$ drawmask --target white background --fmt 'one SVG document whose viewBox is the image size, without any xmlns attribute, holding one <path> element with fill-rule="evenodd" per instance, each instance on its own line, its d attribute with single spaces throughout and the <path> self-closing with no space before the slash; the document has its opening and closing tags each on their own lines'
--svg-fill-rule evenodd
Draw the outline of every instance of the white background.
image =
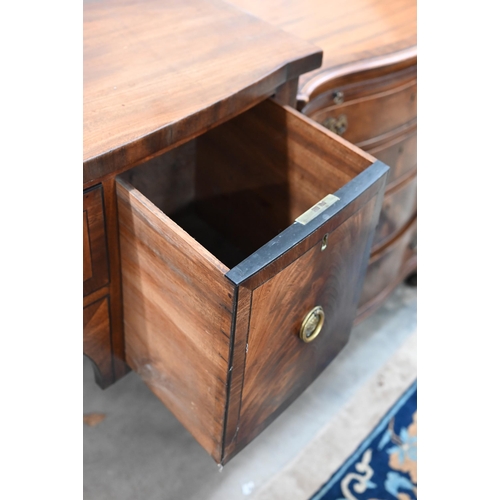
<svg viewBox="0 0 500 500">
<path fill-rule="evenodd" d="M 1 368 L 2 390 L 0 451 L 3 457 L 0 490 L 2 498 L 79 498 L 82 494 L 82 319 L 81 286 L 82 246 L 81 213 L 82 187 L 82 4 L 65 1 L 54 2 L 4 2 L 0 18 L 1 151 L 0 155 L 1 277 Z M 500 294 L 499 124 L 499 26 L 494 2 L 433 2 L 425 0 L 418 3 L 419 85 L 419 182 L 418 186 L 419 226 L 419 491 L 421 499 L 499 498 L 498 474 L 499 424 L 498 414 Z"/>
</svg>

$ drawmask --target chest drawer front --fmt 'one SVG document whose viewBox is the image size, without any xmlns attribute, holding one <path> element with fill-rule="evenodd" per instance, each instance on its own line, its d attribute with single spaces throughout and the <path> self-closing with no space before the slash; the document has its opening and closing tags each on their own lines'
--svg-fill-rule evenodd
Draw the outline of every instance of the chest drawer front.
<svg viewBox="0 0 500 500">
<path fill-rule="evenodd" d="M 382 301 L 386 295 L 392 291 L 394 287 L 394 283 L 398 282 L 404 278 L 407 271 L 405 267 L 412 268 L 412 262 L 416 257 L 416 246 L 417 220 L 416 216 L 389 244 L 371 256 L 367 271 L 359 304 L 358 312 L 359 316 L 364 315 L 371 307 L 374 302 L 378 303 Z"/>
<path fill-rule="evenodd" d="M 323 109 L 315 113 L 312 118 L 328 128 L 332 128 L 349 141 L 364 147 L 364 143 L 410 122 L 416 118 L 416 81 L 390 91 Z M 339 123 L 344 123 L 341 129 Z"/>
<path fill-rule="evenodd" d="M 217 462 L 224 463 L 255 436 L 293 400 L 327 364 L 346 342 L 356 309 L 382 199 L 388 167 L 314 123 L 295 110 L 266 101 L 191 142 L 137 168 L 117 180 L 124 305 L 125 338 L 128 362 Z M 275 350 L 280 339 L 289 345 L 275 355 L 283 357 L 283 371 L 300 374 L 280 390 L 280 367 L 270 392 L 281 395 L 270 405 L 265 401 L 266 413 L 253 404 L 255 392 L 270 381 L 260 378 L 252 357 L 261 349 Z M 303 351 L 298 322 L 316 300 L 325 312 L 324 332 Z M 315 360 L 315 341 L 328 348 Z M 165 183 L 163 191 L 157 186 L 161 178 Z M 254 414 L 262 414 L 263 420 L 255 420 Z"/>
<path fill-rule="evenodd" d="M 375 252 L 389 241 L 415 216 L 417 209 L 417 178 L 416 174 L 410 177 L 394 189 L 386 193 L 383 204 L 373 242 L 372 252 Z"/>
<path fill-rule="evenodd" d="M 241 396 L 241 405 L 236 435 L 229 438 L 227 453 L 235 453 L 255 437 L 288 407 L 315 379 L 347 343 L 360 294 L 368 257 L 367 246 L 372 236 L 374 227 L 371 215 L 377 210 L 378 196 L 373 196 L 368 202 L 340 223 L 334 217 L 323 225 L 295 250 L 296 258 L 270 277 L 266 276 L 254 284 L 255 288 L 251 291 L 251 306 L 248 323 L 244 385 Z M 310 342 L 304 342 L 299 335 L 302 326 L 309 312 L 320 306 L 324 315 L 323 324 L 318 335 Z M 241 287 L 252 286 L 251 280 Z"/>
<path fill-rule="evenodd" d="M 102 189 L 102 186 L 96 186 L 83 192 L 83 288 L 84 296 L 102 287 L 108 283 L 108 262 Z"/>
<path fill-rule="evenodd" d="M 412 66 L 401 71 L 394 72 L 382 77 L 363 77 L 359 75 L 352 75 L 353 83 L 347 83 L 335 79 L 325 84 L 329 89 L 314 97 L 301 111 L 305 114 L 351 142 L 367 150 L 370 143 L 378 138 L 398 129 L 403 128 L 417 119 L 417 75 L 416 66 Z"/>
<path fill-rule="evenodd" d="M 416 169 L 417 163 L 417 130 L 416 125 L 401 133 L 397 133 L 386 139 L 365 149 L 369 153 L 390 167 L 390 171 L 388 177 L 386 190 L 388 191 L 397 185 L 410 175 Z"/>
</svg>

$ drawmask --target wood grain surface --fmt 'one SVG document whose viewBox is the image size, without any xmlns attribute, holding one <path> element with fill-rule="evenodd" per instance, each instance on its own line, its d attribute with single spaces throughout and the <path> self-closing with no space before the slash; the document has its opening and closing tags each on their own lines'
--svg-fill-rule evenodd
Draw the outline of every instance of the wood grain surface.
<svg viewBox="0 0 500 500">
<path fill-rule="evenodd" d="M 364 206 L 328 235 L 328 246 L 322 251 L 322 239 L 318 239 L 318 233 L 311 234 L 309 244 L 314 243 L 312 247 L 252 291 L 250 319 L 247 336 L 247 353 L 237 437 L 233 446 L 227 449 L 225 459 L 229 459 L 256 436 L 287 408 L 323 370 L 340 351 L 348 340 L 354 318 L 368 260 L 371 242 L 383 194 L 382 188 Z M 317 338 L 307 345 L 298 336 L 302 321 L 307 313 L 320 304 L 325 312 L 325 325 Z"/>
<path fill-rule="evenodd" d="M 285 82 L 320 66 L 322 52 L 312 45 L 264 22 L 221 0 L 146 0 L 87 0 L 84 5 L 84 184 L 127 167 L 174 146 L 243 111 L 273 93 Z"/>
<path fill-rule="evenodd" d="M 124 310 L 124 321 L 127 362 L 146 382 L 151 389 L 216 461 L 220 462 L 227 392 L 226 384 L 229 366 L 228 362 L 233 311 L 234 286 L 224 275 L 228 269 L 157 208 L 141 193 L 125 181 L 118 178 L 117 183 Z"/>
<path fill-rule="evenodd" d="M 303 112 L 326 124 L 325 120 L 343 115 L 348 123 L 343 137 L 350 140 L 391 167 L 385 197 L 372 247 L 372 259 L 368 270 L 356 321 L 362 320 L 381 306 L 391 291 L 411 273 L 416 270 L 416 254 L 405 246 L 409 233 L 416 234 L 416 230 L 407 229 L 416 216 L 417 204 L 417 82 L 416 58 L 411 57 L 397 65 L 389 65 L 381 68 L 364 70 L 323 81 L 315 87 L 314 94 L 307 104 L 302 108 Z M 343 96 L 340 103 L 334 103 L 340 92 Z"/>
<path fill-rule="evenodd" d="M 107 245 L 102 186 L 97 186 L 83 192 L 83 233 L 84 237 L 83 286 L 83 294 L 87 295 L 107 284 L 109 279 Z"/>
<path fill-rule="evenodd" d="M 371 256 L 368 267 L 362 293 L 359 302 L 357 322 L 367 317 L 379 307 L 399 283 L 416 270 L 417 260 L 416 246 L 417 218 L 413 217 L 397 235 L 382 248 Z"/>
<path fill-rule="evenodd" d="M 373 242 L 372 253 L 376 252 L 396 236 L 407 223 L 415 217 L 417 209 L 417 179 L 416 168 L 412 175 L 385 194 L 384 200 Z"/>
<path fill-rule="evenodd" d="M 109 298 L 106 296 L 86 306 L 83 310 L 83 328 L 84 332 L 83 341 L 83 352 L 92 362 L 96 381 L 101 388 L 106 388 L 114 381 L 109 318 Z"/>
<path fill-rule="evenodd" d="M 352 74 L 358 70 L 376 66 L 382 66 L 415 57 L 417 40 L 416 29 L 416 0 L 394 0 L 389 2 L 385 0 L 296 0 L 231 0 L 231 3 L 260 18 L 298 37 L 309 41 L 322 48 L 324 52 L 322 68 L 299 77 L 299 98 L 308 98 L 322 82 L 346 74 Z"/>
<path fill-rule="evenodd" d="M 387 192 L 395 187 L 407 177 L 412 176 L 417 164 L 417 127 L 415 120 L 391 133 L 381 137 L 379 142 L 375 142 L 365 149 L 374 156 L 384 163 L 390 166 L 390 170 L 387 183 Z"/>
<path fill-rule="evenodd" d="M 282 107 L 271 100 L 267 100 L 241 115 L 199 137 L 197 141 L 197 162 L 196 181 L 197 205 L 199 214 L 243 250 L 244 254 L 248 256 L 288 227 L 299 216 L 327 195 L 335 192 L 368 167 L 375 160 L 357 149 L 353 149 L 290 107 Z"/>
<path fill-rule="evenodd" d="M 360 287 L 380 207 L 388 169 L 383 164 L 291 108 L 269 100 L 180 147 L 134 168 L 120 176 L 117 181 L 127 361 L 216 461 L 225 463 L 267 424 L 255 421 L 255 433 L 247 427 L 242 435 L 240 408 L 247 380 L 245 373 L 250 318 L 270 314 L 264 307 L 262 314 L 252 303 L 252 291 L 283 273 L 283 269 L 293 267 L 301 277 L 301 290 L 315 289 L 323 274 L 338 287 L 345 285 L 343 299 L 335 299 L 344 313 L 336 323 L 343 333 L 337 347 L 344 342 L 356 310 Z M 303 225 L 293 221 L 332 191 L 341 197 L 318 217 Z M 256 272 L 239 273 L 246 260 L 231 270 L 224 256 L 229 245 L 245 249 L 239 258 L 259 261 Z M 264 419 L 267 423 L 281 411 L 282 403 L 300 393 L 299 384 L 291 383 L 293 387 Z M 318 247 L 326 231 L 330 236 L 330 250 L 301 261 L 303 255 Z M 303 293 L 280 298 L 293 308 L 303 301 Z M 241 244 L 246 231 L 251 235 L 246 246 Z M 276 251 L 276 257 L 269 258 L 268 245 Z M 283 290 L 290 290 L 284 277 Z M 270 334 L 261 329 L 258 337 Z M 198 216 L 192 209 L 202 207 Z M 267 209 L 258 211 L 259 204 Z"/>
<path fill-rule="evenodd" d="M 234 323 L 231 340 L 231 346 L 230 365 L 233 369 L 229 372 L 230 377 L 228 381 L 228 397 L 226 411 L 226 416 L 225 429 L 223 439 L 223 450 L 222 463 L 227 462 L 228 458 L 236 447 L 239 429 L 239 420 L 241 404 L 241 396 L 244 384 L 244 375 L 247 351 L 248 339 L 248 331 L 251 308 L 252 291 L 245 287 L 238 287 L 237 290 Z"/>
<path fill-rule="evenodd" d="M 90 243 L 90 239 L 88 219 L 87 211 L 85 209 L 83 212 L 83 281 L 86 281 L 92 277 L 92 263 Z"/>
<path fill-rule="evenodd" d="M 84 331 L 87 352 L 99 345 L 103 387 L 126 373 L 125 355 L 159 397 L 217 461 L 226 461 L 252 437 L 239 439 L 241 396 L 245 382 L 245 358 L 252 297 L 249 288 L 238 289 L 223 277 L 230 269 L 218 252 L 211 254 L 164 214 L 177 212 L 198 201 L 207 202 L 202 190 L 224 187 L 224 176 L 233 174 L 235 185 L 263 193 L 259 203 L 230 212 L 225 220 L 235 229 L 231 240 L 247 239 L 246 254 L 271 238 L 314 198 L 313 193 L 327 182 L 310 177 L 311 172 L 324 170 L 312 154 L 311 166 L 302 166 L 309 154 L 300 153 L 300 140 L 323 148 L 332 138 L 319 125 L 310 129 L 310 136 L 280 138 L 286 150 L 253 152 L 247 144 L 229 144 L 228 154 L 210 167 L 198 154 L 214 148 L 205 139 L 189 140 L 245 111 L 274 93 L 281 104 L 294 104 L 296 88 L 302 105 L 322 94 L 330 100 L 332 86 L 347 85 L 346 97 L 353 88 L 375 94 L 374 78 L 388 80 L 416 64 L 416 6 L 414 0 L 290 1 L 232 0 L 251 15 L 220 0 L 146 0 L 84 0 L 84 188 L 102 181 L 105 206 L 100 248 L 109 251 L 109 266 L 105 274 L 92 260 L 91 217 L 84 213 L 84 239 L 88 235 L 84 264 L 86 325 Z M 410 247 L 416 224 L 382 240 L 377 264 L 373 257 L 359 318 L 373 310 L 403 273 L 416 265 L 416 254 Z M 399 119 L 396 110 L 389 118 L 388 133 L 379 128 L 360 145 L 391 166 L 390 189 L 409 180 L 416 162 L 416 121 Z M 114 175 L 150 158 L 152 174 L 143 178 L 149 186 L 137 186 L 137 178 L 119 185 L 122 258 L 126 271 L 121 279 L 116 189 Z M 273 210 L 268 232 L 260 234 L 258 224 L 238 225 L 232 219 L 259 212 L 259 204 L 272 202 L 284 208 Z M 264 106 L 274 124 L 248 127 L 244 119 L 240 127 L 249 138 L 257 132 L 257 144 L 267 144 L 284 121 Z M 205 219 L 213 223 L 223 207 L 211 199 Z M 271 277 L 290 261 L 281 259 L 266 268 L 264 275 Z M 207 310 L 202 306 L 207 288 L 216 288 Z M 350 124 L 361 123 L 367 117 L 365 105 Z M 282 155 L 298 155 L 301 166 L 278 158 Z M 286 257 L 298 257 L 303 248 L 299 244 Z M 216 127 L 212 141 L 226 141 Z M 342 175 L 334 172 L 328 183 L 335 185 Z M 394 276 L 388 271 L 391 259 L 398 271 Z M 357 107 L 370 99 L 359 93 Z M 253 161 L 241 160 L 236 153 L 253 156 Z M 396 233 L 404 221 L 391 221 Z M 321 48 L 325 53 L 323 68 L 314 71 L 321 63 Z M 223 192 L 222 196 L 238 197 L 237 192 Z M 100 252 L 96 258 L 100 265 L 106 261 Z M 265 419 L 264 427 L 281 409 Z M 295 120 L 291 112 L 283 123 Z M 139 192 L 152 193 L 149 201 Z M 359 86 L 369 75 L 370 84 Z M 268 168 L 273 163 L 280 166 L 273 171 Z M 373 100 L 375 107 L 385 95 Z M 383 251 L 392 256 L 381 259 Z M 246 165 L 242 171 L 233 165 Z M 350 180 L 358 171 L 347 174 Z"/>
<path fill-rule="evenodd" d="M 314 95 L 309 96 L 308 103 L 301 103 L 301 111 L 309 116 L 321 109 L 336 106 L 341 106 L 347 103 L 366 99 L 370 100 L 377 95 L 383 99 L 394 99 L 397 95 L 401 99 L 400 91 L 404 91 L 407 87 L 415 84 L 417 76 L 416 59 L 412 59 L 396 65 L 391 65 L 380 68 L 362 70 L 325 81 L 321 88 L 317 88 Z"/>
<path fill-rule="evenodd" d="M 395 81 L 396 85 L 391 88 L 371 89 L 370 95 L 349 95 L 347 88 L 344 92 L 344 103 L 337 105 L 328 105 L 312 112 L 306 111 L 308 107 L 304 108 L 303 112 L 319 123 L 324 125 L 328 119 L 337 118 L 341 115 L 345 116 L 347 121 L 347 127 L 342 137 L 362 148 L 366 148 L 382 135 L 392 132 L 396 129 L 416 119 L 417 113 L 417 91 L 416 78 L 406 82 Z"/>
</svg>

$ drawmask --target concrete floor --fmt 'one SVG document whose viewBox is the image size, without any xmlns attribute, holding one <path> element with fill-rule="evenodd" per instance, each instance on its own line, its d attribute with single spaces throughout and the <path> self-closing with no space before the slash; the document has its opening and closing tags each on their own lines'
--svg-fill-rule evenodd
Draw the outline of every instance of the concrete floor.
<svg viewBox="0 0 500 500">
<path fill-rule="evenodd" d="M 235 500 L 252 498 L 252 493 L 293 459 L 300 451 L 353 395 L 388 359 L 416 328 L 416 290 L 401 284 L 378 312 L 353 330 L 349 344 L 314 383 L 270 426 L 227 465 L 221 470 L 175 418 L 149 390 L 135 373 L 131 373 L 103 392 L 94 382 L 91 364 L 84 358 L 83 413 L 97 412 L 106 414 L 106 418 L 96 427 L 83 427 L 84 498 L 90 500 L 158 500 Z"/>
</svg>

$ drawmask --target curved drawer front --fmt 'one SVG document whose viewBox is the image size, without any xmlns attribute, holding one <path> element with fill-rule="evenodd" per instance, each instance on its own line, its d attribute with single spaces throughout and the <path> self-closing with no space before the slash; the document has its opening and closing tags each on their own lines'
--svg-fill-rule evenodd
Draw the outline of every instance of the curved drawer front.
<svg viewBox="0 0 500 500">
<path fill-rule="evenodd" d="M 306 107 L 304 112 L 313 119 L 324 126 L 337 133 L 347 140 L 362 147 L 366 147 L 367 143 L 379 136 L 390 132 L 416 119 L 417 113 L 417 86 L 416 79 L 372 94 L 368 96 L 356 97 L 349 101 L 347 94 L 343 103 L 330 105 L 313 111 L 309 114 Z"/>
<path fill-rule="evenodd" d="M 393 242 L 378 252 L 371 256 L 358 308 L 358 315 L 362 315 L 370 308 L 373 303 L 378 303 L 384 300 L 387 295 L 400 280 L 404 278 L 404 273 L 412 271 L 406 267 L 416 256 L 416 246 L 417 220 L 415 217 L 411 222 Z"/>
<path fill-rule="evenodd" d="M 339 225 L 333 219 L 325 223 L 297 248 L 291 251 L 296 255 L 287 259 L 287 263 L 265 272 L 257 282 L 251 280 L 241 285 L 251 304 L 250 313 L 245 318 L 245 327 L 235 334 L 247 339 L 247 352 L 237 420 L 227 435 L 228 454 L 233 455 L 256 436 L 297 398 L 341 350 L 347 342 L 357 308 L 358 298 L 363 282 L 366 254 L 359 249 L 365 247 L 370 229 L 370 219 L 378 199 L 372 197 L 370 201 Z M 309 343 L 301 340 L 299 333 L 307 315 L 317 307 L 321 307 L 324 312 L 324 323 L 317 337 Z M 324 245 L 324 235 L 328 235 L 326 248 L 322 249 Z"/>
<path fill-rule="evenodd" d="M 391 189 L 412 171 L 416 168 L 417 162 L 417 128 L 414 126 L 402 133 L 395 134 L 381 142 L 365 149 L 369 153 L 390 167 L 390 171 L 388 177 L 386 191 Z"/>
<path fill-rule="evenodd" d="M 386 192 L 373 242 L 372 252 L 375 252 L 394 237 L 408 222 L 415 215 L 417 207 L 417 176 L 415 174 L 393 190 L 389 192 Z"/>
<path fill-rule="evenodd" d="M 128 362 L 217 462 L 225 463 L 265 428 L 317 376 L 346 343 L 354 319 L 382 201 L 388 167 L 334 135 L 291 108 L 266 101 L 175 150 L 138 167 L 117 180 L 124 305 L 125 341 Z"/>
</svg>

